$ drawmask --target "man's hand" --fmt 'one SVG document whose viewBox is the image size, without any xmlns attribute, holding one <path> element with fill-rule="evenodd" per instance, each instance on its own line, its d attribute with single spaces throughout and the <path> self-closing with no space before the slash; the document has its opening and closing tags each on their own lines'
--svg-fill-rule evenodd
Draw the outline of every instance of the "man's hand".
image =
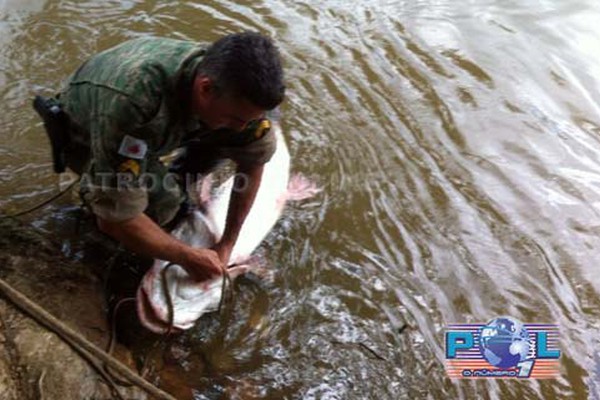
<svg viewBox="0 0 600 400">
<path fill-rule="evenodd" d="M 223 270 L 223 263 L 217 253 L 213 250 L 192 248 L 165 232 L 148 217 L 143 213 L 131 219 L 120 222 L 111 222 L 98 217 L 97 219 L 100 230 L 117 240 L 130 250 L 150 257 L 168 261 L 183 267 L 193 279 L 201 281 L 220 276 Z"/>
<path fill-rule="evenodd" d="M 172 262 L 185 268 L 191 277 L 199 281 L 205 280 L 219 276 L 223 273 L 223 267 L 227 265 L 233 248 L 245 219 L 248 214 L 256 196 L 262 178 L 263 166 L 257 166 L 242 168 L 238 166 L 236 173 L 247 178 L 247 185 L 243 189 L 233 190 L 231 195 L 224 232 L 220 241 L 211 249 L 195 249 L 181 242 L 165 232 L 146 215 L 141 214 L 129 220 L 118 222 L 111 222 L 98 218 L 98 223 L 100 230 L 122 243 L 128 249 L 151 257 Z"/>
<path fill-rule="evenodd" d="M 202 281 L 216 278 L 222 275 L 224 267 L 222 260 L 215 251 L 208 249 L 203 249 L 189 248 L 191 249 L 184 254 L 181 265 L 192 278 L 198 281 Z"/>
</svg>

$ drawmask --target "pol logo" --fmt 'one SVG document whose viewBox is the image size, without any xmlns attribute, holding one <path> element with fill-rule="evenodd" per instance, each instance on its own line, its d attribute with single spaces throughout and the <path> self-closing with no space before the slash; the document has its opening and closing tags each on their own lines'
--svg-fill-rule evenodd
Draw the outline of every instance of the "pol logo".
<svg viewBox="0 0 600 400">
<path fill-rule="evenodd" d="M 556 378 L 559 374 L 559 359 L 561 354 L 559 348 L 559 333 L 558 326 L 554 324 L 525 324 L 511 317 L 505 316 L 493 319 L 486 324 L 452 324 L 447 327 L 445 335 L 445 348 L 446 368 L 448 376 L 452 378 L 517 378 L 540 379 Z"/>
</svg>

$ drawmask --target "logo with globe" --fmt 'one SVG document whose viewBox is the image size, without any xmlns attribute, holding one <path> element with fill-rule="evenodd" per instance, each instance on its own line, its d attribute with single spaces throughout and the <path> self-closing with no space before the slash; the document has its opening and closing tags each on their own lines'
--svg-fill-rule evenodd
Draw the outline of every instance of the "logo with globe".
<svg viewBox="0 0 600 400">
<path fill-rule="evenodd" d="M 559 326 L 555 324 L 541 323 L 524 323 L 510 316 L 499 316 L 486 323 L 449 324 L 446 329 L 445 337 L 446 359 L 446 370 L 450 378 L 463 379 L 467 378 L 478 379 L 485 378 L 504 379 L 508 378 L 527 379 L 555 379 L 560 376 Z"/>
<path fill-rule="evenodd" d="M 497 317 L 481 328 L 479 345 L 481 354 L 490 365 L 503 369 L 515 367 L 521 362 L 527 359 L 531 348 L 529 334 L 523 323 L 511 317 Z"/>
</svg>

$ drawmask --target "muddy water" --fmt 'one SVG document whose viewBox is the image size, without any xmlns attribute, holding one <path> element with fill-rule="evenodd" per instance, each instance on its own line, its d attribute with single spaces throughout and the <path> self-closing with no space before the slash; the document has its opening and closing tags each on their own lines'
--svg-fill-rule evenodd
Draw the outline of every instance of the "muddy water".
<svg viewBox="0 0 600 400">
<path fill-rule="evenodd" d="M 285 130 L 294 155 L 294 169 L 316 178 L 324 189 L 317 199 L 289 208 L 264 247 L 277 273 L 272 287 L 241 280 L 231 312 L 203 323 L 191 332 L 162 379 L 173 386 L 196 388 L 196 398 L 346 398 L 593 399 L 599 375 L 593 355 L 600 350 L 600 36 L 600 6 L 595 0 L 551 1 L 308 1 L 77 1 L 0 1 L 0 136 L 0 206 L 14 210 L 42 200 L 56 189 L 45 138 L 28 104 L 34 92 L 50 93 L 88 56 L 124 40 L 149 34 L 211 42 L 223 34 L 251 28 L 274 36 L 285 59 L 289 92 L 285 108 Z M 450 381 L 444 375 L 444 326 L 449 323 L 484 322 L 501 314 L 528 322 L 553 322 L 561 326 L 561 379 L 533 381 Z M 68 198 L 31 217 L 33 224 L 63 234 L 66 252 L 78 238 L 68 236 Z"/>
</svg>

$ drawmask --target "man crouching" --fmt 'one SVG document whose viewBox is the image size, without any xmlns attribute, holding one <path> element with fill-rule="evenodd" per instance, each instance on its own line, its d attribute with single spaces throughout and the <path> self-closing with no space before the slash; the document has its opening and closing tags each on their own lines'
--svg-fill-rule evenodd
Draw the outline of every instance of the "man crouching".
<svg viewBox="0 0 600 400">
<path fill-rule="evenodd" d="M 68 119 L 68 134 L 60 154 L 67 166 L 85 178 L 81 180 L 82 197 L 95 215 L 100 230 L 120 242 L 128 249 L 149 257 L 170 261 L 185 268 L 190 275 L 199 281 L 217 277 L 227 263 L 243 223 L 252 205 L 260 183 L 264 165 L 275 151 L 275 139 L 265 114 L 279 105 L 284 97 L 283 73 L 279 53 L 270 39 L 259 34 L 248 32 L 226 36 L 207 47 L 193 42 L 151 37 L 132 40 L 100 53 L 87 60 L 70 78 L 55 100 Z M 188 177 L 208 173 L 224 159 L 233 160 L 246 181 L 243 189 L 232 192 L 223 238 L 211 249 L 192 248 L 169 235 L 163 228 L 186 209 L 187 195 L 183 187 Z M 183 153 L 172 166 L 164 165 L 161 158 L 182 147 Z M 177 184 L 163 184 L 174 175 Z M 151 177 L 152 185 L 145 184 L 142 176 Z"/>
</svg>

